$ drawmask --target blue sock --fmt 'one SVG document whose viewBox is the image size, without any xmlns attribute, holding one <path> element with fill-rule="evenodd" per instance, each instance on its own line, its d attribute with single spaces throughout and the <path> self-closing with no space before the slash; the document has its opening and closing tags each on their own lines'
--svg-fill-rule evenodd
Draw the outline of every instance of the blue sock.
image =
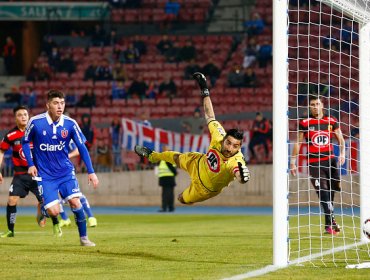
<svg viewBox="0 0 370 280">
<path fill-rule="evenodd" d="M 71 208 L 75 216 L 76 225 L 77 225 L 80 237 L 84 237 L 87 236 L 87 230 L 85 214 L 84 213 L 82 205 L 80 208 L 76 209 Z"/>
<path fill-rule="evenodd" d="M 64 208 L 61 202 L 60 204 L 60 215 L 63 220 L 67 220 L 68 218 L 68 216 L 64 210 Z"/>
<path fill-rule="evenodd" d="M 92 212 L 88 201 L 86 197 L 84 195 L 80 197 L 80 201 L 82 205 L 85 212 L 89 218 L 94 216 Z"/>
</svg>

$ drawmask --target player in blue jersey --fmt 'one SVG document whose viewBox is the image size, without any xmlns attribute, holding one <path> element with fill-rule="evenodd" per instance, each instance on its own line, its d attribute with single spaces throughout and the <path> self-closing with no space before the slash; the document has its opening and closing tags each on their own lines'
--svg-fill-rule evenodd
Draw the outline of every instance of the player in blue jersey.
<svg viewBox="0 0 370 280">
<path fill-rule="evenodd" d="M 83 246 L 95 246 L 95 244 L 88 239 L 86 221 L 82 205 L 79 199 L 81 195 L 76 177 L 75 176 L 74 167 L 68 156 L 68 150 L 66 147 L 72 139 L 77 146 L 82 159 L 86 166 L 88 174 L 88 182 L 93 184 L 94 189 L 98 186 L 99 181 L 94 171 L 90 157 L 85 144 L 86 140 L 79 127 L 76 121 L 64 115 L 65 103 L 64 93 L 58 90 L 50 90 L 47 94 L 47 112 L 32 117 L 27 125 L 25 135 L 22 141 L 23 150 L 29 166 L 28 173 L 37 180 L 40 192 L 43 198 L 45 208 L 50 217 L 57 217 L 60 211 L 59 202 L 59 194 L 64 199 L 68 201 L 74 214 L 80 237 L 80 244 Z M 33 142 L 33 151 L 31 156 L 30 143 Z"/>
<path fill-rule="evenodd" d="M 94 216 L 91 209 L 90 205 L 86 196 L 82 194 L 80 198 L 80 201 L 83 207 L 84 211 L 88 218 L 88 226 L 91 227 L 96 227 L 97 225 L 97 220 Z M 60 227 L 63 227 L 71 225 L 71 221 L 67 214 L 64 210 L 63 204 L 67 202 L 64 201 L 66 200 L 60 199 L 60 213 L 61 219 L 59 223 Z M 73 141 L 71 141 L 68 146 L 69 156 L 70 159 L 79 155 L 78 149 L 77 148 Z"/>
</svg>

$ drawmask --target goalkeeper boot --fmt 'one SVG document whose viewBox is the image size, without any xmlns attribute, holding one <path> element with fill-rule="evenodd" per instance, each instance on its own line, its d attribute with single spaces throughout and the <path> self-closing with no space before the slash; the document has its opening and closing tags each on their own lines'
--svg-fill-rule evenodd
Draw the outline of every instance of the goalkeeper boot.
<svg viewBox="0 0 370 280">
<path fill-rule="evenodd" d="M 140 155 L 138 156 L 149 158 L 150 155 L 153 151 L 150 149 L 146 147 L 138 145 L 137 144 L 134 148 L 136 154 Z"/>
<path fill-rule="evenodd" d="M 94 217 L 89 217 L 88 220 L 88 226 L 91 227 L 96 227 L 97 225 L 97 219 Z"/>
<path fill-rule="evenodd" d="M 203 74 L 199 72 L 195 72 L 193 75 L 193 77 L 197 82 L 201 90 L 201 95 L 203 98 L 207 96 L 209 96 L 209 91 L 207 85 L 206 78 Z"/>
<path fill-rule="evenodd" d="M 334 218 L 332 220 L 332 228 L 335 232 L 339 233 L 341 230 L 340 226 L 339 226 Z"/>
<path fill-rule="evenodd" d="M 0 236 L 2 238 L 14 237 L 14 232 L 9 230 L 8 231 Z"/>
<path fill-rule="evenodd" d="M 326 234 L 335 235 L 339 234 L 339 232 L 335 231 L 332 226 L 325 226 L 325 232 Z"/>
<path fill-rule="evenodd" d="M 55 224 L 54 226 L 53 224 L 53 230 L 54 236 L 59 237 L 61 237 L 63 233 L 62 232 L 61 228 L 60 228 L 59 224 Z"/>
<path fill-rule="evenodd" d="M 71 221 L 68 217 L 68 219 L 64 220 L 63 219 L 59 221 L 59 224 L 60 228 L 65 227 L 67 227 L 71 225 Z"/>
<path fill-rule="evenodd" d="M 81 246 L 93 247 L 97 245 L 91 241 L 87 238 L 87 236 L 84 237 L 82 237 L 81 236 L 80 241 Z"/>
</svg>

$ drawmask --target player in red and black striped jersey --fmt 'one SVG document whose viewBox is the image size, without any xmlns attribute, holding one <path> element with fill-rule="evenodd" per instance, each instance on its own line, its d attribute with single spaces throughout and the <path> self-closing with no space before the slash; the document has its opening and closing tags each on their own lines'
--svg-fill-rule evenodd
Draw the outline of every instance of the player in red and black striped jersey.
<svg viewBox="0 0 370 280">
<path fill-rule="evenodd" d="M 38 224 L 43 227 L 47 218 L 43 216 L 40 211 L 42 202 L 42 198 L 39 192 L 37 182 L 33 180 L 31 176 L 28 173 L 28 166 L 22 148 L 21 140 L 24 135 L 26 126 L 29 119 L 27 108 L 23 106 L 19 106 L 13 109 L 15 118 L 16 126 L 7 133 L 0 143 L 0 167 L 4 157 L 4 153 L 12 147 L 12 159 L 14 167 L 14 176 L 9 189 L 9 195 L 7 205 L 7 218 L 8 232 L 4 233 L 0 237 L 14 237 L 14 225 L 15 225 L 17 209 L 16 208 L 18 200 L 27 196 L 29 192 L 32 192 L 36 197 L 38 201 Z M 0 185 L 4 180 L 0 171 Z"/>
<path fill-rule="evenodd" d="M 290 165 L 291 172 L 295 177 L 297 168 L 296 163 L 296 159 L 301 145 L 305 139 L 308 144 L 308 155 L 309 170 L 311 182 L 315 189 L 319 197 L 320 203 L 325 215 L 325 232 L 336 235 L 340 232 L 340 226 L 336 223 L 333 212 L 334 210 L 333 204 L 335 191 L 340 191 L 340 182 L 339 169 L 333 152 L 332 137 L 335 136 L 338 141 L 340 149 L 340 154 L 338 160 L 339 165 L 343 165 L 345 161 L 345 143 L 338 121 L 332 117 L 324 115 L 324 106 L 322 100 L 319 96 L 312 95 L 308 98 L 311 116 L 300 121 L 299 126 L 299 134 L 298 139 L 293 148 Z"/>
</svg>

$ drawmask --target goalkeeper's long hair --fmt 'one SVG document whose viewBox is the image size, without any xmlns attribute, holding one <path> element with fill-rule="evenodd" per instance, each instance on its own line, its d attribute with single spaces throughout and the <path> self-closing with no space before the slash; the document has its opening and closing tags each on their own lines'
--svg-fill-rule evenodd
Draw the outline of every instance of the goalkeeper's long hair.
<svg viewBox="0 0 370 280">
<path fill-rule="evenodd" d="M 243 141 L 243 131 L 242 131 L 238 129 L 232 128 L 234 129 L 230 129 L 227 131 L 224 139 L 229 136 L 231 136 L 236 139 L 242 141 Z"/>
</svg>

